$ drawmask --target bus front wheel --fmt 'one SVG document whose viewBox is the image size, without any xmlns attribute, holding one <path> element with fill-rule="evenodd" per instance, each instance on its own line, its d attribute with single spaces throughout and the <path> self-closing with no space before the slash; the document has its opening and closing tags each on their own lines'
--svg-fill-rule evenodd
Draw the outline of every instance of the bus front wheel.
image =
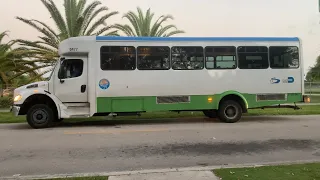
<svg viewBox="0 0 320 180">
<path fill-rule="evenodd" d="M 222 102 L 219 108 L 218 113 L 219 119 L 223 122 L 229 123 L 233 123 L 237 122 L 241 119 L 242 115 L 242 110 L 241 106 L 237 101 L 231 100 L 227 100 L 223 102 Z"/>
<path fill-rule="evenodd" d="M 46 128 L 50 127 L 52 122 L 53 122 L 55 116 L 53 111 L 48 105 L 42 104 L 36 104 L 29 109 L 27 113 L 27 121 L 29 125 L 33 128 L 38 129 L 42 128 Z"/>
</svg>

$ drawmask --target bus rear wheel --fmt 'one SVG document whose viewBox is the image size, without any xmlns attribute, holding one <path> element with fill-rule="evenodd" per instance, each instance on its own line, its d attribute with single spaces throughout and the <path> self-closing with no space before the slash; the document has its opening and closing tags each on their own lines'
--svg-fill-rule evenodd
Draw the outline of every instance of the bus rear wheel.
<svg viewBox="0 0 320 180">
<path fill-rule="evenodd" d="M 215 110 L 204 110 L 203 112 L 206 117 L 211 118 L 217 118 L 217 111 Z"/>
<path fill-rule="evenodd" d="M 223 102 L 222 102 L 219 108 L 218 113 L 219 118 L 222 122 L 229 123 L 233 123 L 237 122 L 241 119 L 242 115 L 242 109 L 241 105 L 237 102 L 233 100 L 228 100 Z"/>
</svg>

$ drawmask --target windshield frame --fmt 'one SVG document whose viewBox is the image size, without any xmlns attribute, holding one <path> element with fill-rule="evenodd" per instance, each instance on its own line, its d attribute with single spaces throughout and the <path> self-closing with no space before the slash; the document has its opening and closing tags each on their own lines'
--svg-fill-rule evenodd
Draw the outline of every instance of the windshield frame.
<svg viewBox="0 0 320 180">
<path fill-rule="evenodd" d="M 58 65 L 59 64 L 64 60 L 66 59 L 64 57 L 60 57 L 55 63 L 53 68 L 49 76 L 49 79 L 47 80 L 51 80 L 52 76 L 53 76 L 54 72 L 56 69 Z"/>
</svg>

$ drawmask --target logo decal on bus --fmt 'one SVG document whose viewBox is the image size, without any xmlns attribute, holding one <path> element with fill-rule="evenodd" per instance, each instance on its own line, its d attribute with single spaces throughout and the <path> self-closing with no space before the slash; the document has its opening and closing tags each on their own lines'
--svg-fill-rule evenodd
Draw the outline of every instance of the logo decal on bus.
<svg viewBox="0 0 320 180">
<path fill-rule="evenodd" d="M 108 89 L 110 86 L 110 82 L 106 79 L 101 79 L 99 82 L 99 87 L 104 90 Z"/>
<path fill-rule="evenodd" d="M 292 77 L 288 77 L 288 83 L 293 83 L 294 82 L 294 78 Z"/>
<path fill-rule="evenodd" d="M 272 83 L 270 84 L 276 84 L 280 83 L 280 79 L 278 79 L 274 77 L 275 78 L 271 78 L 270 82 Z"/>
<path fill-rule="evenodd" d="M 294 82 L 294 78 L 292 77 L 288 77 L 288 78 L 283 80 L 283 83 L 293 83 Z"/>
</svg>

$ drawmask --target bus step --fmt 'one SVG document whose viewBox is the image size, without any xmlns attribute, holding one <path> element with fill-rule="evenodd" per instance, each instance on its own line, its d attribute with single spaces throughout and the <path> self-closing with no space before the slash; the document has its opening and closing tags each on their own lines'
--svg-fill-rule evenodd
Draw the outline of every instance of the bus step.
<svg viewBox="0 0 320 180">
<path fill-rule="evenodd" d="M 114 117 L 117 116 L 141 116 L 141 113 L 137 112 L 127 112 L 123 113 L 110 113 L 109 115 Z"/>
</svg>

